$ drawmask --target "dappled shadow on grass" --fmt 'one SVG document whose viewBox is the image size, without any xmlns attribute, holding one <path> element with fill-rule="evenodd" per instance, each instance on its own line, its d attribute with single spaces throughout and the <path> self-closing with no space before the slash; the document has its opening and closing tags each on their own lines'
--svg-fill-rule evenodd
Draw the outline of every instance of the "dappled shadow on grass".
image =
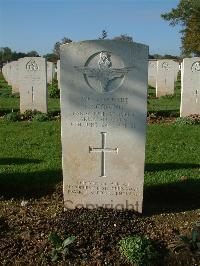
<svg viewBox="0 0 200 266">
<path fill-rule="evenodd" d="M 200 164 L 194 164 L 178 163 L 149 163 L 145 164 L 145 171 L 154 172 L 167 170 L 171 170 L 186 169 L 193 169 L 200 168 Z"/>
<path fill-rule="evenodd" d="M 200 208 L 200 180 L 189 179 L 187 180 L 180 180 L 180 182 L 176 182 L 168 184 L 163 184 L 152 186 L 146 187 L 144 190 L 144 215 L 149 215 L 162 213 L 179 212 L 198 209 Z"/>
<path fill-rule="evenodd" d="M 6 173 L 0 174 L 0 198 L 2 195 L 5 199 L 14 198 L 25 199 L 36 198 L 41 197 L 54 192 L 57 183 L 58 184 L 62 179 L 62 173 L 61 169 L 57 169 L 59 170 L 50 171 L 50 170 L 25 173 Z"/>
<path fill-rule="evenodd" d="M 15 158 L 11 157 L 13 158 L 0 158 L 0 165 L 14 165 L 19 164 L 17 165 L 24 164 L 30 163 L 33 164 L 41 163 L 43 161 L 41 160 L 35 159 L 19 158 Z"/>
</svg>

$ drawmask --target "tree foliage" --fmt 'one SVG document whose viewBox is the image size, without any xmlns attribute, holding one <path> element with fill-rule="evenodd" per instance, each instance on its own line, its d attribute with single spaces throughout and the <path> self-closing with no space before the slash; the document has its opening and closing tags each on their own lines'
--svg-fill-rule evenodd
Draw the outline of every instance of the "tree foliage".
<svg viewBox="0 0 200 266">
<path fill-rule="evenodd" d="M 200 1 L 198 0 L 180 0 L 180 1 L 176 8 L 173 8 L 169 13 L 161 14 L 161 16 L 164 20 L 169 21 L 171 26 L 180 25 L 181 25 L 182 29 L 181 31 L 182 35 L 182 52 L 184 55 L 188 55 L 193 54 L 197 56 L 200 56 Z"/>
<path fill-rule="evenodd" d="M 72 40 L 70 38 L 64 37 L 63 38 L 61 41 L 56 42 L 53 49 L 53 52 L 56 56 L 58 61 L 60 58 L 60 45 L 72 42 Z"/>
<path fill-rule="evenodd" d="M 108 32 L 104 29 L 103 31 L 102 29 L 101 36 L 98 38 L 101 40 L 106 39 L 108 35 Z"/>
<path fill-rule="evenodd" d="M 47 61 L 55 63 L 57 62 L 58 58 L 56 55 L 57 54 L 51 53 L 49 53 L 45 55 L 42 57 L 46 58 Z"/>
<path fill-rule="evenodd" d="M 121 40 L 131 42 L 133 42 L 133 38 L 132 37 L 127 35 L 128 34 L 122 34 L 113 38 L 115 40 Z"/>
<path fill-rule="evenodd" d="M 0 65 L 2 68 L 3 64 L 4 64 L 8 62 L 17 60 L 24 57 L 36 57 L 40 55 L 35 51 L 31 51 L 27 53 L 13 51 L 8 47 L 0 47 Z"/>
</svg>

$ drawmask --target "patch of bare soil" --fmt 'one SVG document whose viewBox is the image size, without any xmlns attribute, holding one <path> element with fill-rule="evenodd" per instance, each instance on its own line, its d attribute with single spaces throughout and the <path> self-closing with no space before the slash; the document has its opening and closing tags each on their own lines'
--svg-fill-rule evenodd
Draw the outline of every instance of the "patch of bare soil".
<svg viewBox="0 0 200 266">
<path fill-rule="evenodd" d="M 200 265 L 200 256 L 185 248 L 174 250 L 174 245 L 176 246 L 178 242 L 177 233 L 184 234 L 190 233 L 194 225 L 200 218 L 200 210 L 189 211 L 179 213 L 161 214 L 150 216 L 139 216 L 130 211 L 120 211 L 100 208 L 95 210 L 79 209 L 63 211 L 63 201 L 61 188 L 58 188 L 53 194 L 37 199 L 30 199 L 28 203 L 21 200 L 6 200 L 2 198 L 0 201 L 0 265 L 104 265 L 131 265 L 125 259 L 120 256 L 118 245 L 119 240 L 126 236 L 138 234 L 141 235 L 147 235 L 153 240 L 160 255 L 153 265 Z M 48 239 L 50 232 L 56 232 L 63 239 L 73 235 L 77 239 L 69 246 L 69 254 L 54 263 L 51 260 L 52 245 Z"/>
<path fill-rule="evenodd" d="M 176 119 L 176 117 L 174 116 L 166 116 L 158 115 L 154 113 L 149 113 L 147 117 L 147 123 L 150 124 L 168 123 L 174 122 Z"/>
</svg>

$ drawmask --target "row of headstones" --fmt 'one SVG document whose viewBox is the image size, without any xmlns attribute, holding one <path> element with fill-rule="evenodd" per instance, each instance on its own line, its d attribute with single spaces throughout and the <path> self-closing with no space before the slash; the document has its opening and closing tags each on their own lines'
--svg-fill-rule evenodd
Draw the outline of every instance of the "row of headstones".
<svg viewBox="0 0 200 266">
<path fill-rule="evenodd" d="M 57 70 L 52 62 L 47 62 L 45 58 L 39 57 L 25 57 L 18 60 L 19 61 L 14 61 L 10 62 L 3 66 L 2 73 L 5 79 L 12 88 L 12 94 L 20 93 L 20 112 L 24 112 L 27 110 L 36 110 L 45 113 L 47 113 L 48 94 L 47 89 L 47 83 L 51 84 L 55 75 L 55 71 L 57 71 L 58 86 L 60 77 L 59 68 L 59 60 L 57 63 Z"/>
<path fill-rule="evenodd" d="M 192 114 L 200 114 L 200 98 L 199 100 L 200 92 L 200 57 L 194 57 L 192 58 L 185 58 L 180 66 L 178 62 L 171 60 L 167 59 L 159 60 L 149 60 L 148 71 L 148 84 L 151 86 L 156 88 L 156 97 L 159 97 L 169 95 L 174 95 L 174 86 L 177 79 L 178 73 L 181 69 L 181 98 L 180 115 L 181 117 L 188 116 Z"/>
<path fill-rule="evenodd" d="M 72 209 L 78 207 L 96 208 L 101 207 L 119 209 L 131 209 L 142 213 L 145 152 L 146 125 L 147 105 L 148 57 L 148 46 L 136 43 L 128 43 L 123 41 L 103 40 L 97 41 L 86 41 L 78 43 L 73 43 L 61 46 L 60 80 L 61 94 L 61 117 L 62 161 L 64 183 L 64 199 L 65 209 Z M 46 76 L 42 78 L 35 73 L 45 70 L 45 64 L 40 64 L 37 58 L 23 61 L 23 85 L 29 87 L 39 85 Z M 182 80 L 185 85 L 181 88 L 186 91 L 194 74 L 196 79 L 191 88 L 200 87 L 199 67 L 200 61 L 196 59 L 191 66 L 189 59 L 185 59 L 182 66 Z M 187 81 L 189 65 L 191 69 L 191 76 Z"/>
</svg>

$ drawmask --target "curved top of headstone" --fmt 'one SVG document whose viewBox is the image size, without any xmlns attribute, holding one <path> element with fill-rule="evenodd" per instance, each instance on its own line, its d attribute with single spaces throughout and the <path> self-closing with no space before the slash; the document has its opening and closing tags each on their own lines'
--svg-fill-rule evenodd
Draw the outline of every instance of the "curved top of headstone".
<svg viewBox="0 0 200 266">
<path fill-rule="evenodd" d="M 62 47 L 74 45 L 81 45 L 81 43 L 88 43 L 88 44 L 97 42 L 98 43 L 106 43 L 104 42 L 110 43 L 108 42 L 112 43 L 116 42 L 117 43 L 122 43 L 122 44 L 126 43 L 127 45 L 131 45 L 150 47 L 147 45 L 142 43 L 132 42 L 124 40 L 117 40 L 105 39 L 103 40 L 99 39 L 96 39 L 92 40 L 86 40 L 75 42 L 75 41 L 68 43 L 62 44 L 60 47 L 61 50 L 62 48 Z"/>
</svg>

